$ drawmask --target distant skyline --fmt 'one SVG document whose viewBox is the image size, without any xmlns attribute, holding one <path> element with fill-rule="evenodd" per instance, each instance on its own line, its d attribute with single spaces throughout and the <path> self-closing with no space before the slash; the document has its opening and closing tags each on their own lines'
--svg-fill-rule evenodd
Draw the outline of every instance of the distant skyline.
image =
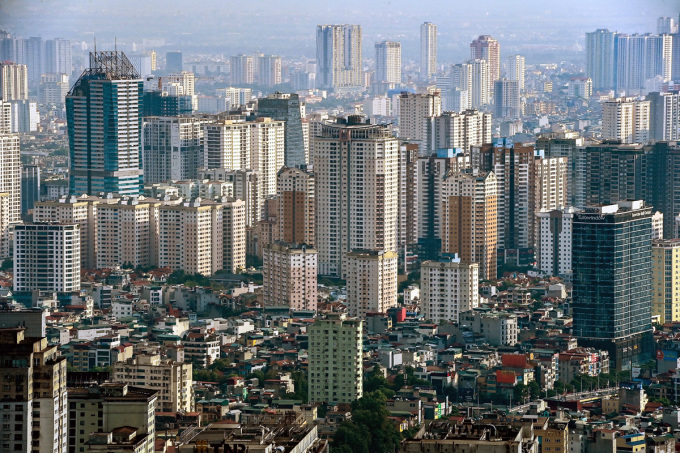
<svg viewBox="0 0 680 453">
<path fill-rule="evenodd" d="M 543 2 L 539 0 L 470 2 L 423 1 L 383 0 L 371 2 L 348 0 L 341 3 L 323 3 L 307 0 L 278 0 L 245 3 L 216 0 L 193 3 L 170 0 L 1 0 L 0 5 L 0 28 L 18 36 L 60 37 L 90 43 L 95 37 L 103 47 L 113 43 L 115 37 L 121 45 L 142 42 L 143 38 L 164 40 L 166 45 L 159 50 L 174 48 L 190 53 L 230 54 L 255 52 L 276 53 L 285 58 L 315 57 L 315 28 L 317 24 L 349 23 L 362 25 L 365 56 L 370 58 L 373 43 L 384 40 L 402 41 L 404 64 L 419 59 L 419 25 L 426 21 L 438 24 L 438 63 L 459 61 L 469 56 L 469 42 L 480 34 L 490 34 L 500 41 L 503 55 L 520 52 L 526 55 L 565 52 L 565 57 L 582 50 L 584 33 L 601 27 L 628 33 L 656 32 L 656 19 L 661 16 L 678 17 L 679 2 L 666 0 L 607 0 L 594 2 L 585 0 Z"/>
</svg>

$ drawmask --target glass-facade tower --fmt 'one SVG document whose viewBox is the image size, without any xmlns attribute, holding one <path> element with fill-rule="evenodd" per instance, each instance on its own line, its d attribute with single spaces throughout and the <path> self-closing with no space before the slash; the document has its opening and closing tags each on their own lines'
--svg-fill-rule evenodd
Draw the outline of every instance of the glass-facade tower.
<svg viewBox="0 0 680 453">
<path fill-rule="evenodd" d="M 278 92 L 258 100 L 258 115 L 264 117 L 269 117 L 278 121 L 286 121 L 285 130 L 285 147 L 284 162 L 286 167 L 296 167 L 307 164 L 307 158 L 305 150 L 300 101 L 298 94 L 286 94 Z"/>
<path fill-rule="evenodd" d="M 572 246 L 573 288 L 573 333 L 578 339 L 580 345 L 608 350 L 618 370 L 630 369 L 633 364 L 641 363 L 652 358 L 653 342 L 651 320 L 651 228 L 652 208 L 644 206 L 644 201 L 629 201 L 607 206 L 587 207 L 585 212 L 574 214 Z"/>
<path fill-rule="evenodd" d="M 141 137 L 143 82 L 136 70 L 122 52 L 116 51 L 90 53 L 90 68 L 85 70 L 66 97 L 66 107 L 70 153 L 70 191 L 72 195 L 107 193 L 117 193 L 121 195 L 138 195 L 142 193 L 143 179 L 141 164 Z"/>
</svg>

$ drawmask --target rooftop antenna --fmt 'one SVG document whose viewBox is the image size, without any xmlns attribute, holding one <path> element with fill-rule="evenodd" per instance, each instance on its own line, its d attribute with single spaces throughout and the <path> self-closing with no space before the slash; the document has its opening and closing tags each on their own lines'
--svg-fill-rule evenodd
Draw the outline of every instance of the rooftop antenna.
<svg viewBox="0 0 680 453">
<path fill-rule="evenodd" d="M 117 54 L 117 37 L 114 37 L 114 50 Z"/>
</svg>

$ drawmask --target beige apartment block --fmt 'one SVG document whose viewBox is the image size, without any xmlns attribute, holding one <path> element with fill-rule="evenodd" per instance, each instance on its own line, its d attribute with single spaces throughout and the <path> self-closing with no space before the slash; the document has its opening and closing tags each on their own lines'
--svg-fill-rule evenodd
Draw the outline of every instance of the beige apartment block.
<svg viewBox="0 0 680 453">
<path fill-rule="evenodd" d="M 263 290 L 265 306 L 288 306 L 293 309 L 300 310 L 316 310 L 317 304 L 317 251 L 305 245 L 287 245 L 279 243 L 264 247 L 263 254 Z"/>
<path fill-rule="evenodd" d="M 364 319 L 367 313 L 386 313 L 388 309 L 397 306 L 397 283 L 398 257 L 397 253 L 390 251 L 355 250 L 347 254 L 347 305 L 349 315 Z"/>
<path fill-rule="evenodd" d="M 313 245 L 315 240 L 315 194 L 314 189 L 315 181 L 314 174 L 297 168 L 283 167 L 279 172 L 277 178 L 277 190 L 279 205 L 278 210 L 279 216 L 278 220 L 279 234 L 278 238 L 284 242 L 302 244 Z"/>
</svg>

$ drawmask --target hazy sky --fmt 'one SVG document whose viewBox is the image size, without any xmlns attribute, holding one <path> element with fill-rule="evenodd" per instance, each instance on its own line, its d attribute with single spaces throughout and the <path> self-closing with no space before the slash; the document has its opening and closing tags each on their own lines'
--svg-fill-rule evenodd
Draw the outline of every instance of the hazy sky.
<svg viewBox="0 0 680 453">
<path fill-rule="evenodd" d="M 514 1 L 504 0 L 464 1 L 344 0 L 331 2 L 315 0 L 207 0 L 0 0 L 0 27 L 18 36 L 62 37 L 91 43 L 96 33 L 98 43 L 111 43 L 116 36 L 120 43 L 142 42 L 143 38 L 164 39 L 168 46 L 191 52 L 222 52 L 227 56 L 235 53 L 260 51 L 288 56 L 314 56 L 315 42 L 315 25 L 322 23 L 357 23 L 363 27 L 365 53 L 372 54 L 373 43 L 379 40 L 390 39 L 402 41 L 404 61 L 418 56 L 419 25 L 426 20 L 438 24 L 440 60 L 463 58 L 469 53 L 469 40 L 480 34 L 490 34 L 501 41 L 503 53 L 516 51 L 523 52 L 545 48 L 578 50 L 583 41 L 583 33 L 598 28 L 607 28 L 630 33 L 656 32 L 656 18 L 665 15 L 677 18 L 680 11 L 680 0 L 534 0 Z"/>
</svg>

